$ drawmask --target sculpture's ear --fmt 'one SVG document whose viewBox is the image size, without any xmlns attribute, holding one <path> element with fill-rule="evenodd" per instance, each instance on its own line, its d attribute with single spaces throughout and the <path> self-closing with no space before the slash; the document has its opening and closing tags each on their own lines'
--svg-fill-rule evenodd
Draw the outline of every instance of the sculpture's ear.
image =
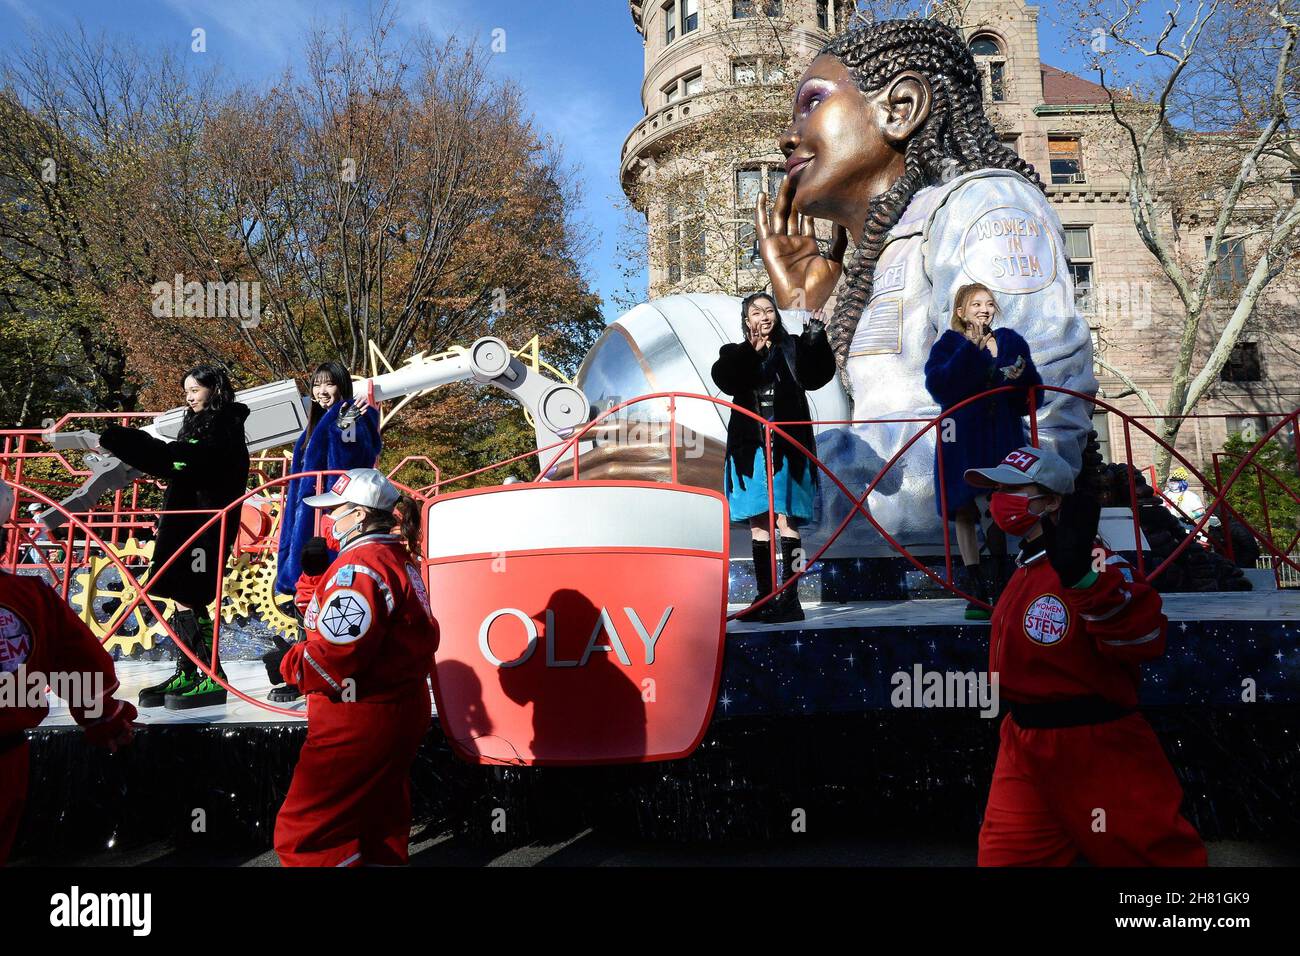
<svg viewBox="0 0 1300 956">
<path fill-rule="evenodd" d="M 926 77 L 918 72 L 909 70 L 900 73 L 890 80 L 884 92 L 887 111 L 883 132 L 886 139 L 892 143 L 902 145 L 913 136 L 930 115 L 933 98 L 932 88 Z"/>
</svg>

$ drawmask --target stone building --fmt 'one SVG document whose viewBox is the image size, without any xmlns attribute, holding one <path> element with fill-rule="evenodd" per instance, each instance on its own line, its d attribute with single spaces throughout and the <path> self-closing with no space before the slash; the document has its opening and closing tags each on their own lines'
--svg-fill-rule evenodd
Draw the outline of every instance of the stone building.
<svg viewBox="0 0 1300 956">
<path fill-rule="evenodd" d="M 1036 168 L 1063 223 L 1078 307 L 1093 329 L 1101 389 L 1100 396 L 1127 414 L 1147 414 L 1144 406 L 1128 392 L 1130 383 L 1146 390 L 1159 408 L 1164 408 L 1182 329 L 1181 307 L 1173 287 L 1139 237 L 1129 208 L 1126 157 L 1101 86 L 1041 61 L 1036 8 L 1017 0 L 975 0 L 965 6 L 964 31 L 983 74 L 987 111 L 1005 143 Z M 621 168 L 625 190 L 653 175 L 677 132 L 728 101 L 718 96 L 718 84 L 774 83 L 794 78 L 768 74 L 760 45 L 742 56 L 721 36 L 737 23 L 764 16 L 799 71 L 828 39 L 850 22 L 856 5 L 832 0 L 629 0 L 633 23 L 644 39 L 643 117 L 623 144 Z M 1229 434 L 1259 432 L 1278 419 L 1262 417 L 1300 407 L 1300 312 L 1293 276 L 1281 277 L 1242 334 L 1222 374 L 1180 433 L 1178 447 L 1195 465 L 1207 468 Z M 753 231 L 745 225 L 761 183 L 773 194 L 784 176 L 783 158 L 773 142 L 771 151 L 760 151 L 731 171 L 727 188 L 734 204 L 734 249 L 723 251 L 737 263 L 731 294 L 744 294 L 767 284 L 761 265 L 752 254 Z M 692 278 L 718 241 L 663 220 L 672 210 L 644 205 L 650 231 L 667 229 L 673 239 L 649 250 L 650 287 L 653 296 L 701 288 Z M 1200 369 L 1235 302 L 1233 285 L 1244 281 L 1245 239 L 1226 238 L 1215 282 L 1226 291 L 1203 323 L 1191 374 Z M 1182 207 L 1175 220 L 1179 253 L 1194 271 L 1207 250 L 1215 215 L 1214 195 L 1206 192 L 1200 203 Z M 1119 417 L 1099 412 L 1095 419 L 1106 456 L 1124 461 L 1126 442 L 1137 465 L 1151 465 L 1155 448 L 1137 428 L 1125 429 Z M 1300 180 L 1280 184 L 1288 199 L 1300 194 Z M 1284 438 L 1294 450 L 1295 435 L 1288 426 Z"/>
</svg>

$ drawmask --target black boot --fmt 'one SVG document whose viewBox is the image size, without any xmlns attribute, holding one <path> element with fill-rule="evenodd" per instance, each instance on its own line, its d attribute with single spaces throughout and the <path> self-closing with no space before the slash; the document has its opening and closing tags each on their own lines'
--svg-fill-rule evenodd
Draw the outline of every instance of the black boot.
<svg viewBox="0 0 1300 956">
<path fill-rule="evenodd" d="M 769 541 L 760 541 L 756 539 L 751 542 L 757 591 L 756 600 L 762 599 L 772 591 L 771 550 Z M 736 619 L 742 621 L 762 621 L 772 603 L 770 601 L 761 607 L 738 614 Z"/>
<path fill-rule="evenodd" d="M 198 668 L 178 647 L 175 672 L 164 681 L 141 690 L 138 700 L 140 708 L 163 706 L 168 693 L 188 691 L 198 682 Z M 199 626 L 194 612 L 189 609 L 177 609 L 169 622 L 179 644 L 193 649 L 198 634 Z"/>
<path fill-rule="evenodd" d="M 764 617 L 765 623 L 784 623 L 804 620 L 805 616 L 798 596 L 796 583 L 788 587 L 775 599 L 771 611 Z M 780 539 L 782 559 L 782 585 L 790 581 L 798 571 L 795 566 L 797 559 L 796 552 L 800 551 L 802 543 L 800 538 L 782 536 Z"/>
<path fill-rule="evenodd" d="M 957 584 L 961 590 L 982 602 L 991 604 L 987 582 L 980 565 L 962 565 Z M 972 600 L 967 602 L 964 615 L 967 620 L 990 620 L 991 612 Z"/>
<path fill-rule="evenodd" d="M 225 705 L 227 698 L 227 693 L 224 687 L 213 678 L 204 673 L 198 673 L 196 684 L 184 690 L 169 692 L 164 699 L 165 707 L 170 710 L 182 710 L 215 705 Z M 211 661 L 213 648 L 212 639 L 213 621 L 205 614 L 198 619 L 199 633 L 194 645 L 196 656 L 205 663 Z M 226 677 L 223 669 L 218 661 L 216 673 L 223 681 Z"/>
<path fill-rule="evenodd" d="M 301 690 L 297 685 L 289 684 L 284 684 L 272 688 L 268 695 L 268 701 L 275 703 L 290 703 L 302 698 L 304 696 Z"/>
</svg>

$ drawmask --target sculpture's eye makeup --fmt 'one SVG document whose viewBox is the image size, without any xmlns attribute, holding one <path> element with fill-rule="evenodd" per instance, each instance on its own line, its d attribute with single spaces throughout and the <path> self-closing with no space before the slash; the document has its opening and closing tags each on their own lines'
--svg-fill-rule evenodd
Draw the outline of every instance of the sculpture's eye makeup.
<svg viewBox="0 0 1300 956">
<path fill-rule="evenodd" d="M 796 113 L 800 115 L 806 115 L 824 100 L 834 88 L 832 84 L 827 81 L 818 79 L 810 79 L 802 85 L 796 97 Z"/>
</svg>

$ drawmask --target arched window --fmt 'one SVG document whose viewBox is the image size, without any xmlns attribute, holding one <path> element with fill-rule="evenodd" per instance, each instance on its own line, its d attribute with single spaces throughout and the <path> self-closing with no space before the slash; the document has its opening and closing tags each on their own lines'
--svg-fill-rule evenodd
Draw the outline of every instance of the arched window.
<svg viewBox="0 0 1300 956">
<path fill-rule="evenodd" d="M 1006 56 L 1001 42 L 991 34 L 978 34 L 969 41 L 969 48 L 984 79 L 988 98 L 992 102 L 1004 102 L 1006 98 L 1007 77 L 1006 72 Z"/>
</svg>

